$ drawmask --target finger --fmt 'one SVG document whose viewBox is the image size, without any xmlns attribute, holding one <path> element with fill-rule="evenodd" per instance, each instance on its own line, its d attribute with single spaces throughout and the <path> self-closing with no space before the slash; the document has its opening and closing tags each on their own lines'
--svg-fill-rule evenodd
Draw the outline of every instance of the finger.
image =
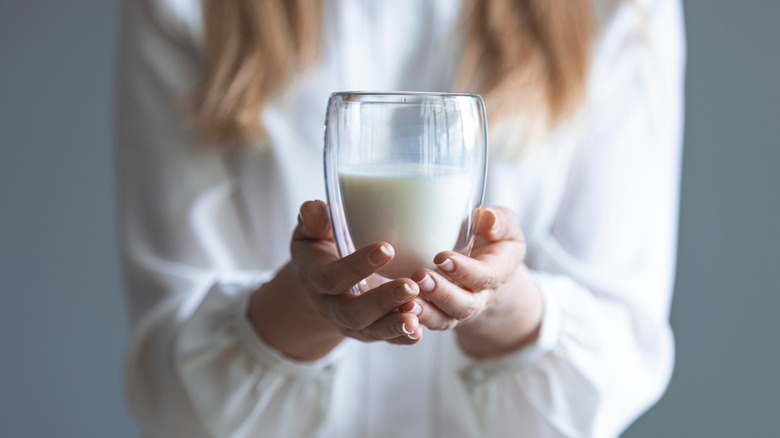
<svg viewBox="0 0 780 438">
<path fill-rule="evenodd" d="M 395 254 L 392 246 L 387 243 L 381 242 L 369 245 L 345 257 L 331 262 L 321 267 L 312 278 L 314 283 L 321 292 L 328 294 L 337 294 L 342 293 L 376 272 L 392 260 Z"/>
<path fill-rule="evenodd" d="M 333 240 L 332 229 L 327 205 L 323 202 L 318 200 L 313 201 L 307 201 L 302 204 L 299 211 L 298 220 L 298 226 L 294 234 L 293 239 L 300 238 Z"/>
<path fill-rule="evenodd" d="M 414 332 L 414 336 L 418 339 L 412 339 L 405 335 L 393 338 L 387 339 L 386 342 L 396 345 L 413 345 L 419 343 L 423 338 L 424 334 L 424 330 L 422 326 L 421 326 Z"/>
<path fill-rule="evenodd" d="M 478 233 L 487 240 L 494 242 L 504 240 L 520 241 L 524 243 L 525 239 L 519 219 L 512 211 L 502 207 L 485 207 L 480 210 L 478 221 Z"/>
<path fill-rule="evenodd" d="M 493 244 L 488 248 L 472 258 L 450 251 L 440 253 L 434 258 L 434 262 L 441 271 L 464 288 L 473 291 L 480 291 L 488 289 L 494 289 L 504 283 L 517 269 L 522 262 L 525 254 L 525 246 L 514 241 L 502 241 Z"/>
<path fill-rule="evenodd" d="M 361 330 L 370 326 L 390 313 L 397 314 L 408 314 L 412 318 L 416 319 L 416 315 L 409 313 L 394 312 L 397 308 L 416 297 L 419 292 L 418 286 L 410 280 L 404 279 L 386 283 L 358 296 L 345 294 L 345 295 L 327 297 L 324 301 L 329 311 L 329 318 L 341 327 L 352 330 Z"/>
<path fill-rule="evenodd" d="M 304 284 L 308 283 L 309 272 L 314 265 L 318 267 L 339 259 L 339 255 L 333 240 L 326 205 L 320 201 L 308 201 L 301 204 L 298 220 L 298 224 L 293 233 L 290 246 L 291 257 L 297 274 Z"/>
<path fill-rule="evenodd" d="M 421 306 L 421 312 L 418 318 L 420 324 L 432 330 L 440 331 L 453 329 L 458 326 L 459 321 L 446 314 L 430 302 L 420 298 L 414 301 L 418 301 L 417 305 Z"/>
<path fill-rule="evenodd" d="M 448 316 L 460 322 L 466 321 L 476 316 L 484 310 L 487 291 L 471 292 L 463 289 L 449 281 L 440 275 L 428 270 L 422 270 L 415 273 L 412 278 L 418 285 L 422 296 Z"/>
<path fill-rule="evenodd" d="M 416 316 L 409 313 L 391 312 L 378 320 L 374 323 L 362 330 L 346 332 L 348 335 L 364 341 L 375 341 L 392 339 L 400 337 L 405 337 L 414 342 L 418 341 L 419 338 L 416 333 L 420 328 L 420 323 Z"/>
<path fill-rule="evenodd" d="M 333 295 L 344 293 L 367 277 L 380 269 L 390 261 L 395 254 L 390 244 L 382 242 L 369 245 L 343 258 L 339 257 L 333 242 L 321 240 L 299 239 L 292 242 L 290 249 L 298 276 L 304 284 L 310 285 L 319 293 Z"/>
<path fill-rule="evenodd" d="M 422 311 L 420 304 L 416 300 L 412 300 L 407 302 L 400 306 L 399 305 L 398 311 L 403 312 L 409 312 L 415 315 L 419 316 Z"/>
<path fill-rule="evenodd" d="M 340 258 L 333 242 L 332 230 L 327 207 L 321 200 L 303 202 L 298 219 L 299 223 L 293 235 L 291 246 L 291 252 L 298 274 L 305 282 L 314 286 L 317 292 L 327 294 L 341 294 L 382 267 L 391 260 L 394 255 L 392 247 L 381 243 L 370 245 L 344 258 Z"/>
</svg>

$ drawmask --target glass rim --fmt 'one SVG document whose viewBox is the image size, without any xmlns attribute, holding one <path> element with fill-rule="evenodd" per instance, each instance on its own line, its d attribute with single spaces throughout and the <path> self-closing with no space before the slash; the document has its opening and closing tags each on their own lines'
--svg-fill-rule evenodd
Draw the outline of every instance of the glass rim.
<svg viewBox="0 0 780 438">
<path fill-rule="evenodd" d="M 342 91 L 332 92 L 329 101 L 338 98 L 343 101 L 361 101 L 367 97 L 391 98 L 396 97 L 416 97 L 423 98 L 427 97 L 440 98 L 464 98 L 475 99 L 479 101 L 483 100 L 482 96 L 478 94 L 466 93 L 442 92 L 418 91 Z"/>
</svg>

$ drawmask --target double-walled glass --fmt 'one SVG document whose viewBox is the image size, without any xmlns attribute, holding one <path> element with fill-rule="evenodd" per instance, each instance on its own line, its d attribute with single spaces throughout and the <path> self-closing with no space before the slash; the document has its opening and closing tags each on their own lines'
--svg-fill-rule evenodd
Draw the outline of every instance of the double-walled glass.
<svg viewBox="0 0 780 438">
<path fill-rule="evenodd" d="M 442 93 L 387 93 L 341 92 L 330 95 L 326 114 L 324 159 L 327 194 L 336 243 L 342 257 L 374 242 L 386 242 L 394 246 L 395 258 L 374 276 L 353 290 L 360 293 L 388 279 L 408 277 L 416 270 L 423 267 L 434 268 L 433 257 L 446 249 L 468 254 L 473 243 L 475 228 L 475 210 L 481 205 L 484 193 L 487 156 L 487 131 L 483 100 L 477 95 Z"/>
</svg>

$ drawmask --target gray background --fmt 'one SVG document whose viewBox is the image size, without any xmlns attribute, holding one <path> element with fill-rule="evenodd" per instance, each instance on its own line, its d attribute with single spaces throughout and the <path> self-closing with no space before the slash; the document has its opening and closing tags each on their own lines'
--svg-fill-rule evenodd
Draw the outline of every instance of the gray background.
<svg viewBox="0 0 780 438">
<path fill-rule="evenodd" d="M 124 407 L 120 385 L 121 361 L 128 336 L 120 284 L 112 165 L 110 115 L 116 0 L 0 0 L 0 437 L 130 437 L 139 435 Z M 775 436 L 780 426 L 780 317 L 780 250 L 780 175 L 780 119 L 780 3 L 772 1 L 694 0 L 685 2 L 689 43 L 687 109 L 677 286 L 671 317 L 678 345 L 675 374 L 665 398 L 626 433 L 627 437 L 691 437 Z"/>
</svg>

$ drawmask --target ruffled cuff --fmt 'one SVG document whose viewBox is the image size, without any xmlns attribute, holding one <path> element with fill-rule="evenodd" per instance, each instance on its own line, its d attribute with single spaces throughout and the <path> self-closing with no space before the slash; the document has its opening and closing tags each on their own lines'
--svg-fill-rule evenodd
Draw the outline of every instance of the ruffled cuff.
<svg viewBox="0 0 780 438">
<path fill-rule="evenodd" d="M 212 283 L 206 294 L 193 298 L 194 309 L 188 317 L 185 310 L 179 317 L 185 320 L 178 329 L 175 344 L 174 369 L 203 428 L 208 429 L 211 436 L 244 436 L 239 430 L 262 430 L 273 436 L 309 436 L 322 425 L 328 413 L 336 353 L 315 362 L 296 361 L 285 357 L 260 339 L 246 317 L 247 301 L 259 283 L 233 282 L 219 279 Z"/>
<path fill-rule="evenodd" d="M 516 352 L 494 360 L 480 361 L 469 360 L 469 364 L 461 370 L 461 376 L 466 386 L 470 391 L 502 374 L 514 372 L 532 364 L 554 348 L 560 338 L 562 322 L 562 312 L 560 304 L 554 291 L 560 287 L 557 283 L 569 280 L 560 277 L 532 271 L 532 275 L 542 295 L 543 301 L 543 313 L 540 334 L 536 342 Z"/>
</svg>

